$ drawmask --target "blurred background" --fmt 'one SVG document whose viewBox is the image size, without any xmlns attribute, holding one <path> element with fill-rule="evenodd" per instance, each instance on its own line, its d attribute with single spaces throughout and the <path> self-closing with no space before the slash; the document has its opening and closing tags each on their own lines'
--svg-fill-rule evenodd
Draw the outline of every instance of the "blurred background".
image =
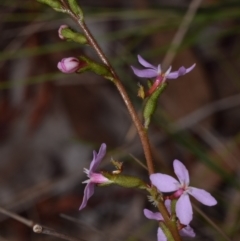
<svg viewBox="0 0 240 241">
<path fill-rule="evenodd" d="M 88 167 L 92 157 L 92 151 L 99 149 L 101 143 L 105 142 L 109 148 L 101 168 L 105 170 L 112 170 L 110 158 L 124 162 L 124 173 L 140 177 L 148 181 L 147 171 L 135 161 L 134 157 L 144 162 L 144 157 L 138 136 L 119 94 L 110 82 L 92 73 L 66 75 L 58 71 L 57 64 L 62 58 L 84 54 L 99 61 L 92 48 L 60 40 L 57 31 L 60 25 L 66 24 L 77 30 L 76 24 L 65 14 L 57 13 L 48 7 L 33 0 L 1 0 L 0 76 L 0 206 L 17 213 L 26 218 L 87 241 L 156 240 L 157 223 L 144 217 L 142 210 L 147 207 L 154 211 L 154 207 L 150 205 L 144 192 L 116 187 L 97 187 L 95 193 L 84 210 L 77 211 L 82 201 L 84 186 L 81 181 L 87 180 L 82 168 Z M 152 145 L 156 170 L 169 174 L 173 172 L 172 165 L 173 159 L 179 159 L 186 165 L 190 173 L 191 185 L 206 189 L 218 200 L 218 205 L 213 207 L 203 206 L 196 202 L 197 209 L 191 224 L 197 234 L 196 238 L 183 240 L 209 241 L 222 240 L 240 240 L 240 185 L 239 181 L 240 171 L 240 44 L 240 2 L 236 0 L 203 0 L 200 5 L 178 50 L 172 64 L 174 71 L 183 66 L 188 67 L 196 63 L 194 70 L 185 76 L 170 81 L 167 89 L 160 99 L 158 111 L 155 115 L 149 132 Z M 109 1 L 81 0 L 81 4 L 87 24 L 118 73 L 138 112 L 142 110 L 142 101 L 137 96 L 138 83 L 146 81 L 135 77 L 129 65 L 140 66 L 137 62 L 138 53 L 155 66 L 161 63 L 168 52 L 171 42 L 192 1 L 186 0 L 155 0 Z M 8 217 L 0 214 L 0 241 L 19 241 L 60 240 L 49 236 L 34 234 L 31 229 Z M 212 224 L 228 235 L 228 239 L 218 230 Z"/>
</svg>

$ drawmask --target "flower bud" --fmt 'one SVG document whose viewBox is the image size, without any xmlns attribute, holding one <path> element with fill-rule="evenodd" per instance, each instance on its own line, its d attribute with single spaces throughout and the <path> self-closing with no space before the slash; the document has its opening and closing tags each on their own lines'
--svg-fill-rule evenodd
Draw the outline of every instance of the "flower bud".
<svg viewBox="0 0 240 241">
<path fill-rule="evenodd" d="M 59 38 L 63 40 L 72 41 L 82 44 L 86 44 L 88 43 L 87 39 L 84 35 L 84 34 L 76 32 L 69 27 L 70 26 L 65 25 L 61 25 L 58 31 Z"/>
<path fill-rule="evenodd" d="M 58 31 L 59 38 L 63 40 L 64 39 L 65 39 L 63 35 L 62 34 L 62 30 L 66 28 L 70 28 L 66 25 L 61 25 Z"/>
<path fill-rule="evenodd" d="M 77 71 L 81 66 L 82 65 L 77 58 L 71 57 L 67 58 L 63 58 L 60 62 L 59 61 L 57 66 L 60 71 L 64 73 L 72 73 Z"/>
</svg>

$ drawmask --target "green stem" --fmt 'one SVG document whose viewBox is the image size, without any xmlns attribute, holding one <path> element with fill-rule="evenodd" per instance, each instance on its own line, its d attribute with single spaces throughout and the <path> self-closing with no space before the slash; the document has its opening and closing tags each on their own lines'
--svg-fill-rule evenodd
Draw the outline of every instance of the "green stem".
<svg viewBox="0 0 240 241">
<path fill-rule="evenodd" d="M 158 205 L 158 208 L 163 217 L 166 227 L 168 228 L 172 235 L 174 239 L 174 241 L 180 241 L 182 240 L 179 234 L 179 232 L 176 225 L 175 221 L 173 222 L 170 217 L 165 205 L 163 201 L 160 201 Z M 171 241 L 170 239 L 169 241 Z"/>
<path fill-rule="evenodd" d="M 125 104 L 134 123 L 138 132 L 143 148 L 143 149 L 145 156 L 148 169 L 149 175 L 154 173 L 153 159 L 152 156 L 149 139 L 147 133 L 140 120 L 137 114 L 127 93 L 125 89 L 115 71 L 98 44 L 95 39 L 92 35 L 84 21 L 79 19 L 72 13 L 71 14 L 71 15 L 78 24 L 82 30 L 88 40 L 89 45 L 91 45 L 95 50 L 99 57 L 102 61 L 109 69 L 113 77 L 114 81 L 113 81 L 119 92 Z"/>
</svg>

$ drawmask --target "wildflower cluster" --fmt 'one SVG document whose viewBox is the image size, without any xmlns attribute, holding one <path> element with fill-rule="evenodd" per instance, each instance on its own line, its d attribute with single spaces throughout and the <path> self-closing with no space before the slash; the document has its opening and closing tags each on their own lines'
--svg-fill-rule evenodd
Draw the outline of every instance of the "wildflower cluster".
<svg viewBox="0 0 240 241">
<path fill-rule="evenodd" d="M 193 212 L 192 207 L 189 196 L 190 195 L 192 196 L 200 202 L 205 205 L 210 206 L 216 205 L 217 203 L 216 199 L 209 193 L 205 190 L 189 186 L 189 175 L 188 171 L 184 165 L 178 160 L 174 160 L 173 165 L 175 174 L 178 178 L 178 180 L 168 175 L 160 173 L 155 173 L 150 175 L 151 182 L 157 189 L 161 193 L 166 194 L 164 203 L 168 211 L 170 216 L 172 215 L 171 210 L 172 201 L 176 200 L 175 210 L 174 211 L 176 214 L 179 230 L 181 236 L 195 237 L 195 232 L 189 225 L 192 220 L 193 216 Z M 87 175 L 89 179 L 82 183 L 87 183 L 84 192 L 83 200 L 79 210 L 85 208 L 89 199 L 94 193 L 94 186 L 98 184 L 105 185 L 115 184 L 119 184 L 116 180 L 116 175 L 107 174 L 106 172 L 98 173 L 95 172 L 100 163 L 104 157 L 106 153 L 106 144 L 102 144 L 100 148 L 98 153 L 94 151 L 93 154 L 93 159 L 90 165 L 89 169 L 84 168 L 84 171 Z M 149 219 L 157 220 L 159 222 L 164 223 L 164 219 L 160 212 L 153 212 L 147 209 L 143 210 L 145 216 Z M 157 233 L 158 241 L 167 241 L 167 238 L 160 226 Z M 131 177 L 125 177 L 125 182 L 131 181 Z M 141 185 L 147 190 L 146 185 Z M 127 187 L 126 183 L 125 187 Z"/>
</svg>

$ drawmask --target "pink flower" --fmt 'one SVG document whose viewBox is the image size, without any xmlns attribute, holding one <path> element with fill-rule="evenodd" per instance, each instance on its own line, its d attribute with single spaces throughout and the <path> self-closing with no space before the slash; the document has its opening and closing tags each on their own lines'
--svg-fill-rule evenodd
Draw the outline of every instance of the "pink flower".
<svg viewBox="0 0 240 241">
<path fill-rule="evenodd" d="M 81 66 L 81 65 L 78 59 L 73 57 L 69 57 L 67 58 L 63 58 L 60 62 L 59 61 L 57 66 L 60 71 L 64 73 L 72 73 L 77 71 Z"/>
<path fill-rule="evenodd" d="M 144 209 L 143 211 L 145 216 L 149 219 L 151 219 L 159 221 L 164 221 L 163 217 L 162 216 L 159 212 L 154 213 L 151 211 L 147 209 Z M 179 232 L 181 236 L 195 237 L 195 233 L 193 229 L 188 225 Z M 167 241 L 167 238 L 161 228 L 159 226 L 157 234 L 158 240 L 159 241 Z M 169 212 L 170 212 L 170 200 L 166 200 L 165 202 L 165 206 L 166 206 Z"/>
<path fill-rule="evenodd" d="M 63 40 L 65 39 L 61 32 L 63 29 L 68 28 L 70 28 L 66 25 L 61 25 L 58 31 L 59 38 Z"/>
<path fill-rule="evenodd" d="M 188 171 L 184 165 L 178 160 L 174 160 L 173 167 L 174 165 L 174 171 L 179 180 L 179 181 L 172 177 L 164 174 L 158 173 L 150 175 L 150 179 L 153 185 L 157 187 L 160 192 L 174 192 L 173 197 L 178 198 L 176 205 L 176 214 L 182 224 L 188 225 L 192 219 L 193 213 L 191 203 L 189 198 L 189 194 L 196 198 L 201 203 L 208 206 L 212 206 L 217 204 L 216 200 L 211 194 L 204 190 L 189 186 L 189 175 Z"/>
<path fill-rule="evenodd" d="M 87 183 L 87 184 L 84 190 L 84 195 L 82 203 L 79 209 L 80 210 L 82 210 L 86 206 L 89 199 L 94 193 L 94 190 L 95 184 L 102 184 L 111 183 L 112 181 L 105 177 L 100 173 L 95 173 L 96 168 L 97 168 L 102 160 L 106 153 L 106 144 L 103 143 L 100 148 L 98 154 L 95 150 L 93 153 L 93 159 L 90 165 L 89 169 L 84 168 L 84 171 L 86 174 L 90 178 L 82 183 Z"/>
<path fill-rule="evenodd" d="M 178 77 L 190 72 L 195 66 L 195 64 L 194 64 L 190 67 L 186 69 L 184 66 L 180 67 L 177 71 L 169 72 L 171 71 L 171 67 L 164 73 L 162 73 L 161 67 L 160 63 L 158 66 L 155 66 L 151 64 L 145 60 L 139 55 L 138 56 L 138 60 L 140 64 L 146 68 L 147 69 L 140 70 L 132 66 L 131 67 L 133 70 L 135 75 L 139 76 L 137 77 L 145 78 L 162 77 L 162 81 L 164 79 L 174 79 L 178 78 Z"/>
</svg>

